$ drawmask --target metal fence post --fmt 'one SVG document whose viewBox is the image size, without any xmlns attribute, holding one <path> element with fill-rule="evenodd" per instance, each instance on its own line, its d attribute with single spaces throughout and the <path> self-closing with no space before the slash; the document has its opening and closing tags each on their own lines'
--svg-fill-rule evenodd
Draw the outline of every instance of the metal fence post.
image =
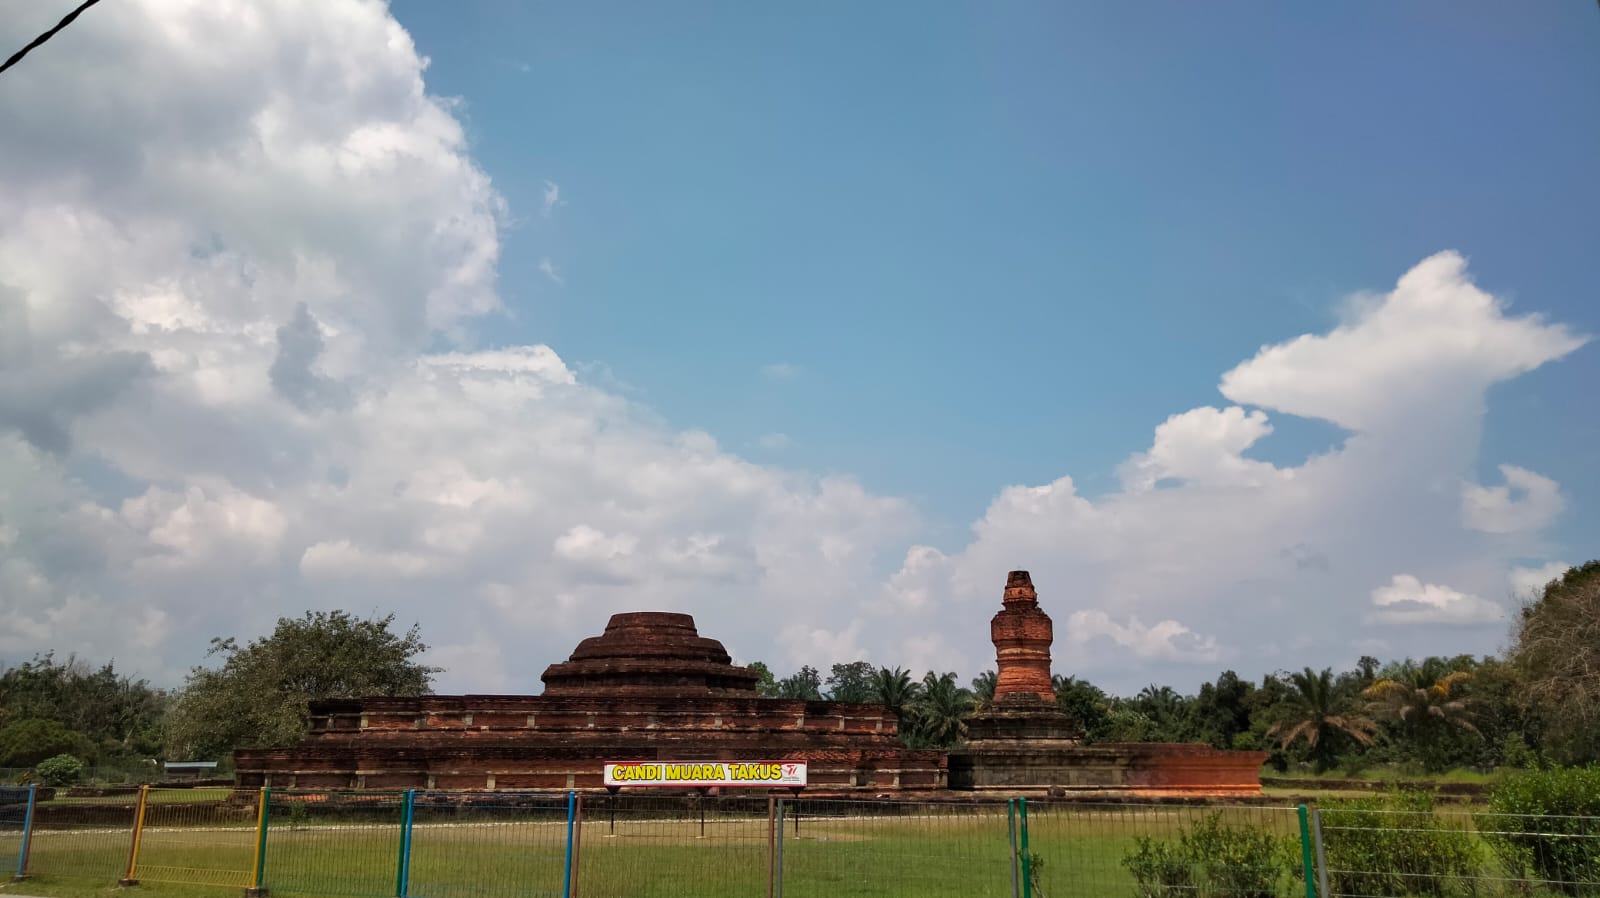
<svg viewBox="0 0 1600 898">
<path fill-rule="evenodd" d="M 128 864 L 123 879 L 119 881 L 119 885 L 130 886 L 138 884 L 137 873 L 138 858 L 146 811 L 149 789 L 149 785 L 142 785 L 139 790 L 134 815 L 134 820 Z"/>
<path fill-rule="evenodd" d="M 777 874 L 775 846 L 776 802 L 776 797 L 769 793 L 768 798 L 767 827 L 768 867 L 768 885 L 767 894 L 768 898 L 774 898 L 774 886 Z"/>
<path fill-rule="evenodd" d="M 1314 806 L 1311 811 L 1312 836 L 1314 841 L 1318 886 L 1318 895 L 1325 898 L 1330 895 L 1325 848 L 1319 808 Z"/>
<path fill-rule="evenodd" d="M 567 898 L 578 898 L 581 882 L 581 839 L 583 828 L 583 820 L 584 804 L 583 795 L 576 793 L 572 855 L 573 880 L 570 894 Z"/>
<path fill-rule="evenodd" d="M 1299 804 L 1297 808 L 1301 839 L 1303 874 L 1306 898 L 1317 898 L 1317 884 L 1314 877 L 1313 860 L 1313 847 L 1311 841 L 1308 817 L 1308 810 L 1306 804 Z"/>
<path fill-rule="evenodd" d="M 411 856 L 415 790 L 409 788 L 404 794 L 402 816 L 401 836 L 397 860 L 395 893 L 398 898 L 406 898 L 409 887 L 409 868 Z"/>
<path fill-rule="evenodd" d="M 28 797 L 25 812 L 21 844 L 16 869 L 12 881 L 20 882 L 26 878 L 30 851 L 32 827 L 36 803 L 37 784 L 30 784 L 28 788 Z"/>
<path fill-rule="evenodd" d="M 257 839 L 253 866 L 254 870 L 254 887 L 246 890 L 247 898 L 258 898 L 267 894 L 264 881 L 264 873 L 267 843 L 267 836 L 270 818 L 270 787 L 261 787 L 259 795 L 257 830 Z"/>
<path fill-rule="evenodd" d="M 1018 850 L 1017 827 L 1015 812 L 1016 799 L 1007 799 L 1007 825 L 1010 854 L 1010 865 L 1012 892 L 1013 898 L 1020 898 L 1019 859 Z"/>
<path fill-rule="evenodd" d="M 1026 798 L 1018 798 L 1021 855 L 1020 864 L 1022 876 L 1022 895 L 1026 898 L 1032 898 L 1032 868 L 1029 847 L 1029 842 Z"/>
<path fill-rule="evenodd" d="M 782 898 L 783 892 L 784 864 L 784 844 L 783 827 L 785 811 L 785 799 L 780 798 L 777 802 L 777 822 L 776 864 L 777 872 L 774 898 Z"/>
<path fill-rule="evenodd" d="M 565 853 L 564 876 L 562 894 L 563 898 L 572 898 L 573 866 L 574 828 L 576 806 L 576 793 L 570 790 L 567 794 L 568 799 L 567 806 L 566 851 Z"/>
</svg>

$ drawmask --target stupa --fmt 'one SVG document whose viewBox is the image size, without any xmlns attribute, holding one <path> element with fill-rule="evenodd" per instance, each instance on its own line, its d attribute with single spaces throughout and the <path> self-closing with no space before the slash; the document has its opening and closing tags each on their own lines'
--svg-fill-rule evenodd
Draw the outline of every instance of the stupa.
<svg viewBox="0 0 1600 898">
<path fill-rule="evenodd" d="M 968 742 L 949 757 L 949 782 L 952 789 L 1020 793 L 1033 792 L 1227 796 L 1260 794 L 1259 769 L 1268 756 L 1266 752 L 1218 750 L 1203 744 L 1171 743 L 1083 743 L 1080 725 L 1057 706 L 1051 670 L 1052 621 L 1040 607 L 1029 571 L 1009 572 L 1000 610 L 991 621 L 991 638 L 996 650 L 997 678 L 994 699 L 968 721 Z"/>
</svg>

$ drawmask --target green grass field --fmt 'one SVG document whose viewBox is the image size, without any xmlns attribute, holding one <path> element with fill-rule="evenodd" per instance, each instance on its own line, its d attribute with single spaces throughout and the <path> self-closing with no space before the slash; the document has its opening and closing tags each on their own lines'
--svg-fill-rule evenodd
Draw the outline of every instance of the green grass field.
<svg viewBox="0 0 1600 898">
<path fill-rule="evenodd" d="M 877 896 L 976 898 L 1011 896 L 1010 846 L 1004 806 L 895 808 L 809 804 L 796 829 L 791 815 L 780 840 L 785 898 L 871 898 Z M 594 808 L 578 830 L 577 893 L 592 898 L 729 898 L 767 895 L 769 827 L 766 818 L 709 815 L 703 828 L 697 818 L 647 819 L 641 814 L 618 813 L 614 829 L 601 808 Z M 413 898 L 482 898 L 562 895 L 567 833 L 563 808 L 509 809 L 432 810 L 413 826 L 407 895 Z M 1299 820 L 1293 807 L 1030 805 L 1027 848 L 1042 860 L 1040 898 L 1136 898 L 1135 882 L 1121 862 L 1141 836 L 1172 840 L 1202 816 L 1220 811 L 1225 825 L 1266 830 L 1298 846 Z M 279 816 L 270 828 L 264 866 L 265 884 L 273 893 L 311 898 L 391 898 L 397 894 L 400 823 L 342 820 L 329 813 L 321 818 Z M 151 898 L 234 898 L 255 879 L 256 831 L 251 821 L 215 822 L 202 825 L 152 825 L 142 833 L 137 877 Z M 0 897 L 8 893 L 64 898 L 110 895 L 128 863 L 131 833 L 126 827 L 35 831 L 28 882 L 0 886 Z M 16 831 L 0 829 L 0 872 L 13 865 L 18 843 Z M 1276 894 L 1284 898 L 1304 896 L 1304 884 L 1283 874 Z M 1478 895 L 1501 894 L 1486 886 Z"/>
<path fill-rule="evenodd" d="M 965 809 L 886 817 L 802 816 L 797 834 L 791 817 L 781 839 L 785 894 L 791 898 L 861 898 L 911 895 L 932 898 L 976 898 L 1011 895 L 1010 849 L 1004 807 L 976 811 Z M 651 898 L 765 896 L 769 863 L 767 819 L 710 817 L 703 829 L 696 819 L 649 820 L 619 816 L 614 829 L 598 812 L 579 827 L 577 877 L 581 895 Z M 418 898 L 561 895 L 566 843 L 565 822 L 548 813 L 505 817 L 495 822 L 420 823 L 414 827 L 407 893 Z M 400 826 L 383 824 L 282 825 L 270 827 L 264 881 L 274 893 L 336 898 L 385 898 L 396 894 Z M 1133 881 L 1119 863 L 1137 835 L 1169 835 L 1204 811 L 1193 807 L 1146 813 L 1115 809 L 1043 812 L 1030 819 L 1030 850 L 1047 860 L 1041 878 L 1047 898 L 1090 898 L 1134 894 Z M 142 837 L 137 877 L 152 896 L 232 898 L 254 880 L 255 829 L 244 824 L 147 827 Z M 130 845 L 128 829 L 109 828 L 35 832 L 28 882 L 0 890 L 56 898 L 83 898 L 108 891 L 126 868 Z M 1248 808 L 1251 823 L 1292 825 L 1292 813 Z"/>
</svg>

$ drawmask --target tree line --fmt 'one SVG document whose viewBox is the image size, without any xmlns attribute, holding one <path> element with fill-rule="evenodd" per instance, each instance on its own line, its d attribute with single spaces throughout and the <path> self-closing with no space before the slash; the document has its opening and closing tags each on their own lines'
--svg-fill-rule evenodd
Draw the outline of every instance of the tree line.
<svg viewBox="0 0 1600 898">
<path fill-rule="evenodd" d="M 1516 616 L 1505 656 L 1458 656 L 1384 661 L 1364 656 L 1349 670 L 1279 671 L 1252 681 L 1228 669 L 1189 695 L 1153 683 L 1131 696 L 1113 696 L 1082 677 L 1054 677 L 1058 705 L 1081 724 L 1088 742 L 1197 741 L 1223 749 L 1264 749 L 1277 769 L 1347 770 L 1394 764 L 1431 772 L 1450 769 L 1569 765 L 1600 761 L 1600 561 L 1590 561 L 1546 585 Z M 304 735 L 306 702 L 326 698 L 428 694 L 437 669 L 419 662 L 426 649 L 416 626 L 399 632 L 392 616 L 364 620 L 336 610 L 281 619 L 272 633 L 242 645 L 232 638 L 213 639 L 208 655 L 214 666 L 196 666 L 178 690 L 163 690 L 116 672 L 112 662 L 99 667 L 47 653 L 0 671 L 0 768 L 30 767 L 62 755 L 100 767 L 148 766 L 159 760 L 224 760 L 234 748 L 289 746 Z M 860 661 L 832 665 L 826 676 L 810 665 L 780 679 L 763 663 L 753 663 L 761 696 L 881 703 L 900 715 L 900 738 L 912 748 L 952 748 L 962 743 L 968 719 L 994 697 L 995 673 L 987 670 L 963 686 L 954 672 L 913 673 Z"/>
</svg>

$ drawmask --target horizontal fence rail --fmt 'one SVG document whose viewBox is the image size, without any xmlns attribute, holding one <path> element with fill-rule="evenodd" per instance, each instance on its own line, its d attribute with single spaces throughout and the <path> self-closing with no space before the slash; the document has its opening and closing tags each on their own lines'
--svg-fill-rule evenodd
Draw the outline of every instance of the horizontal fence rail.
<svg viewBox="0 0 1600 898">
<path fill-rule="evenodd" d="M 188 896 L 279 893 L 314 898 L 560 898 L 622 896 L 653 898 L 847 898 L 902 895 L 973 898 L 1344 898 L 1600 896 L 1600 818 L 1439 810 L 1398 810 L 1358 799 L 1323 808 L 1183 802 L 1147 804 L 1027 799 L 924 800 L 815 798 L 789 793 L 678 794 L 640 790 L 600 793 L 353 791 L 141 787 L 87 801 L 23 786 L 0 792 L 0 880 L 177 888 Z"/>
</svg>

